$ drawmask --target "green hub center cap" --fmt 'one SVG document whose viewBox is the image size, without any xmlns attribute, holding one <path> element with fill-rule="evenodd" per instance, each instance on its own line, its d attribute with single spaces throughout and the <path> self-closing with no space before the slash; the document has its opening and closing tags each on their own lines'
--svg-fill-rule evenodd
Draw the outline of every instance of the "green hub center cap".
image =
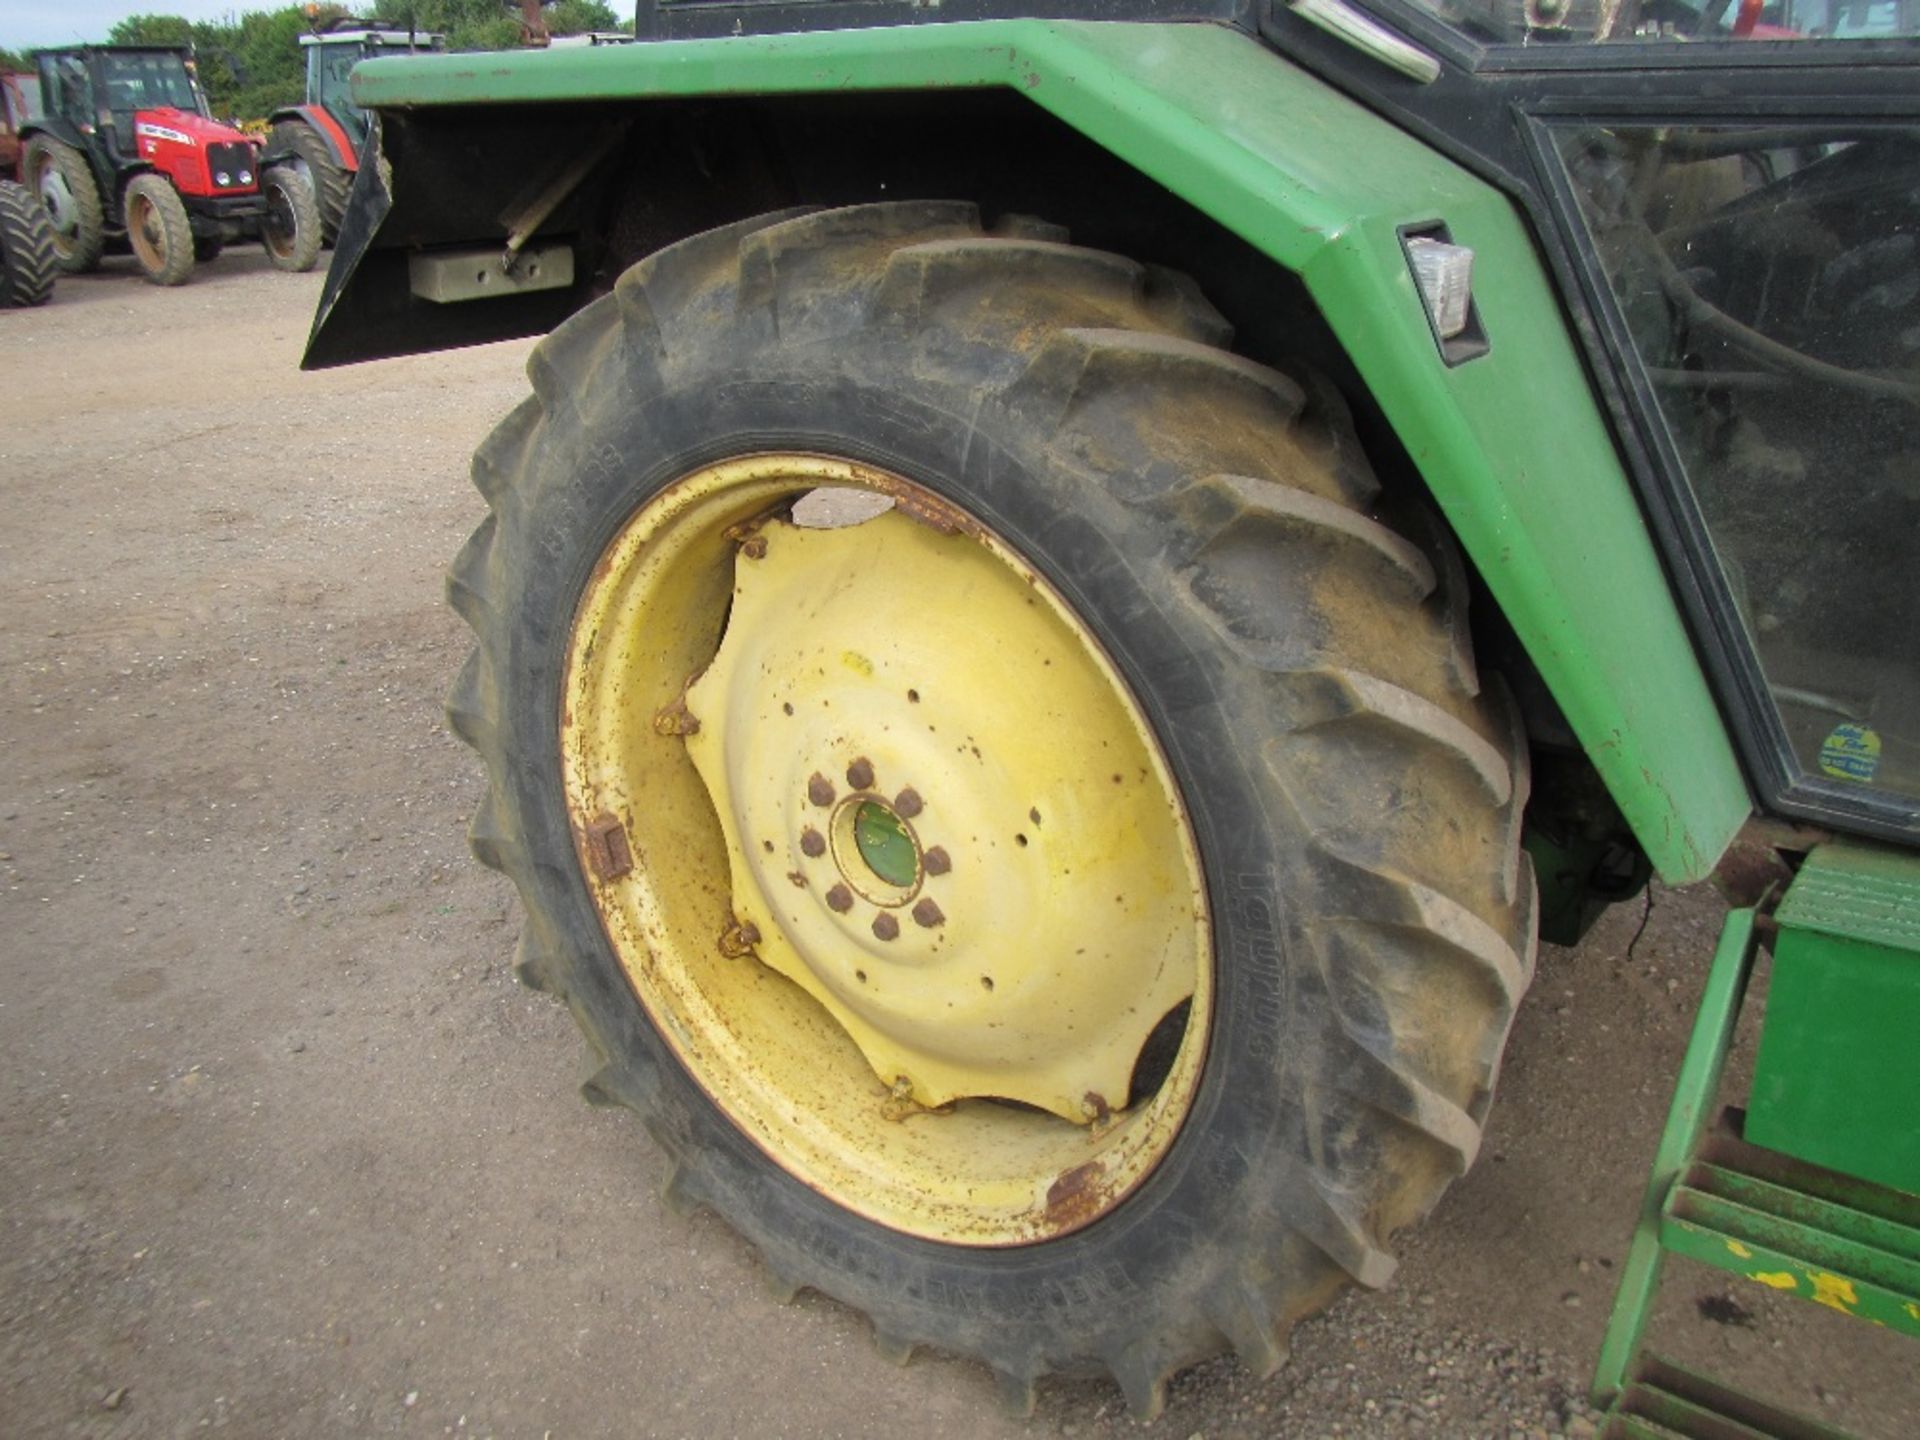
<svg viewBox="0 0 1920 1440">
<path fill-rule="evenodd" d="M 854 832 L 858 852 L 869 869 L 886 884 L 903 889 L 911 889 L 918 877 L 919 861 L 917 848 L 903 821 L 884 805 L 870 801 L 859 805 L 854 818 Z"/>
</svg>

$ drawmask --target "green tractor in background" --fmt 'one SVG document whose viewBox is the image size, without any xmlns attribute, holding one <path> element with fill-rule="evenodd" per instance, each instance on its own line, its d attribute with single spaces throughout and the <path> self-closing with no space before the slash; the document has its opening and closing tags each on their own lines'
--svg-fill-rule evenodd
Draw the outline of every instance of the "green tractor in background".
<svg viewBox="0 0 1920 1440">
<path fill-rule="evenodd" d="M 443 51 L 445 37 L 348 17 L 336 20 L 318 32 L 299 36 L 305 60 L 306 94 L 302 104 L 275 111 L 270 117 L 269 158 L 305 173 L 312 183 L 319 210 L 324 242 L 333 244 L 369 127 L 369 115 L 352 100 L 347 78 L 359 60 L 386 54 Z"/>
<path fill-rule="evenodd" d="M 1673 0 L 1568 5 L 1457 0 L 1116 0 L 1084 5 L 642 2 L 632 45 L 492 57 L 376 59 L 352 77 L 383 163 L 353 190 L 306 360 L 321 366 L 538 333 L 529 397 L 478 450 L 472 475 L 490 511 L 452 568 L 448 593 L 479 638 L 448 705 L 491 780 L 471 841 L 525 901 L 518 973 L 566 1000 L 603 1063 L 588 1096 L 633 1107 L 670 1157 L 669 1198 L 714 1209 L 756 1245 L 780 1289 L 815 1288 L 865 1312 L 888 1353 L 930 1346 L 979 1358 L 1021 1407 L 1046 1374 L 1108 1373 L 1151 1416 L 1173 1371 L 1228 1346 L 1261 1374 L 1282 1363 L 1290 1327 L 1349 1283 L 1386 1284 L 1392 1239 L 1472 1163 L 1539 936 L 1560 942 L 1648 879 L 1721 881 L 1734 903 L 1595 1389 L 1628 1426 L 1717 1412 L 1761 1429 L 1798 1422 L 1639 1354 L 1639 1323 L 1664 1250 L 1687 1252 L 1896 1328 L 1920 1332 L 1920 1071 L 1920 649 L 1920 283 L 1920 55 L 1911 7 Z M 1760 938 L 1774 948 L 1772 995 L 1748 1109 L 1711 1124 L 1720 1058 Z"/>
</svg>

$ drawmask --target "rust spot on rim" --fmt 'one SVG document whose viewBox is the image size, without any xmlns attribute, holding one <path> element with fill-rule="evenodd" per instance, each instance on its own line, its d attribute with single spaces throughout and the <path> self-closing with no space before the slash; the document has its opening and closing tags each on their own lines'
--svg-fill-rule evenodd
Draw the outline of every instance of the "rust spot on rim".
<svg viewBox="0 0 1920 1440">
<path fill-rule="evenodd" d="M 1062 1173 L 1049 1188 L 1045 1206 L 1045 1217 L 1049 1227 L 1058 1230 L 1076 1229 L 1094 1219 L 1105 1206 L 1107 1198 L 1103 1189 L 1098 1183 L 1105 1171 L 1101 1161 L 1093 1160 Z"/>
</svg>

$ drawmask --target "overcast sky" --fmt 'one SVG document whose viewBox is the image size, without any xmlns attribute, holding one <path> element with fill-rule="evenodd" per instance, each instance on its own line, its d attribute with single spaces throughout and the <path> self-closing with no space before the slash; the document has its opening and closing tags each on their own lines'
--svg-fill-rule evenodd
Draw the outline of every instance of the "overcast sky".
<svg viewBox="0 0 1920 1440">
<path fill-rule="evenodd" d="M 176 14 L 195 21 L 219 19 L 250 11 L 283 8 L 277 3 L 236 4 L 233 0 L 0 0 L 0 48 L 13 50 L 104 40 L 110 27 L 129 14 Z M 633 0 L 609 0 L 610 8 L 625 20 L 632 20 Z"/>
</svg>

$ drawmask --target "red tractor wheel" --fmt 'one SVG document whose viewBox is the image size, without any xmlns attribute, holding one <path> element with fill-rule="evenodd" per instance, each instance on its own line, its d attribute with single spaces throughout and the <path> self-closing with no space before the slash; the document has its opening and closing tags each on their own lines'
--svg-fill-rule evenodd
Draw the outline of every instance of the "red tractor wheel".
<svg viewBox="0 0 1920 1440">
<path fill-rule="evenodd" d="M 300 273 L 313 269 L 321 251 L 321 220 L 312 185 L 305 174 L 291 166 L 274 166 L 265 171 L 260 180 L 268 208 L 261 226 L 261 237 L 270 262 L 278 269 Z"/>
<path fill-rule="evenodd" d="M 69 273 L 81 273 L 97 268 L 104 247 L 105 223 L 101 197 L 85 157 L 79 151 L 47 135 L 33 135 L 26 143 L 22 163 L 22 179 L 39 201 L 52 226 L 58 267 Z"/>
<path fill-rule="evenodd" d="M 193 235 L 185 206 L 167 177 L 149 172 L 138 176 L 128 184 L 124 201 L 126 229 L 131 248 L 147 279 L 155 284 L 172 286 L 184 283 L 191 277 L 195 262 Z"/>
</svg>

